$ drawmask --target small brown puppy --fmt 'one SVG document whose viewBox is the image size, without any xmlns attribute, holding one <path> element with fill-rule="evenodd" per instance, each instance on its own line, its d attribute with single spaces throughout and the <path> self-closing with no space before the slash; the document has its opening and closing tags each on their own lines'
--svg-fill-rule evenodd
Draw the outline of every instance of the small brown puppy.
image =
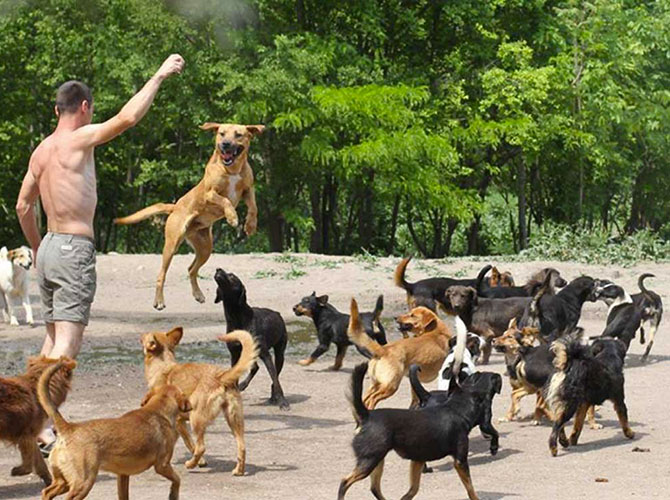
<svg viewBox="0 0 670 500">
<path fill-rule="evenodd" d="M 129 476 L 139 474 L 153 466 L 156 472 L 172 481 L 169 500 L 177 500 L 179 496 L 180 479 L 170 463 L 178 435 L 175 428 L 178 413 L 190 411 L 190 404 L 184 395 L 175 387 L 169 385 L 150 390 L 143 400 L 140 408 L 129 412 L 117 418 L 101 419 L 72 423 L 65 420 L 51 401 L 47 388 L 53 374 L 62 366 L 62 362 L 47 369 L 41 377 L 38 386 L 38 397 L 47 414 L 52 418 L 58 434 L 56 444 L 50 455 L 49 460 L 54 476 L 54 482 L 42 491 L 42 500 L 49 500 L 64 493 L 68 493 L 68 499 L 82 499 L 87 497 L 96 480 L 99 470 L 111 472 L 117 475 L 117 490 L 119 500 L 129 500 Z"/>
<path fill-rule="evenodd" d="M 190 401 L 192 408 L 189 416 L 191 427 L 196 437 L 195 446 L 192 440 L 184 418 L 177 419 L 177 429 L 185 444 L 193 456 L 184 464 L 190 469 L 197 465 L 205 466 L 206 462 L 203 457 L 205 450 L 205 435 L 206 429 L 222 410 L 237 442 L 237 464 L 233 471 L 233 475 L 244 475 L 246 452 L 244 437 L 244 418 L 241 394 L 238 389 L 238 379 L 251 368 L 258 355 L 257 346 L 249 331 L 237 330 L 221 336 L 218 339 L 225 342 L 240 342 L 242 346 L 242 353 L 236 364 L 228 369 L 209 364 L 197 363 L 178 364 L 174 352 L 183 335 L 183 328 L 177 327 L 166 333 L 157 332 L 142 334 L 141 341 L 144 351 L 145 377 L 150 388 L 156 388 L 168 384 L 174 385 L 181 390 Z"/>
<path fill-rule="evenodd" d="M 415 308 L 409 313 L 398 318 L 401 330 L 412 331 L 418 334 L 414 337 L 401 339 L 381 346 L 366 334 L 359 317 L 357 302 L 352 298 L 350 319 L 348 331 L 349 338 L 357 345 L 368 350 L 372 355 L 368 369 L 372 382 L 362 400 L 367 409 L 374 409 L 379 402 L 390 397 L 396 392 L 403 377 L 407 375 L 411 364 L 418 364 L 421 369 L 419 376 L 420 380 L 425 383 L 434 380 L 438 375 L 441 367 L 449 351 L 449 341 L 454 334 L 432 311 L 425 307 Z M 416 403 L 416 395 L 412 393 L 413 403 Z"/>
<path fill-rule="evenodd" d="M 18 446 L 21 453 L 22 464 L 11 469 L 11 476 L 21 476 L 35 472 L 48 486 L 51 482 L 51 476 L 37 444 L 37 436 L 44 426 L 47 416 L 37 400 L 37 387 L 40 377 L 44 371 L 51 367 L 54 375 L 49 386 L 50 398 L 57 407 L 65 401 L 71 383 L 72 371 L 77 364 L 69 358 L 63 357 L 58 360 L 41 356 L 28 359 L 26 374 L 10 378 L 0 378 L 0 440 L 5 441 Z"/>
<path fill-rule="evenodd" d="M 174 204 L 168 203 L 157 203 L 126 217 L 114 219 L 115 224 L 134 224 L 157 214 L 169 214 L 165 227 L 165 240 L 160 271 L 157 280 L 155 293 L 154 308 L 161 310 L 165 307 L 163 290 L 166 274 L 172 259 L 185 238 L 195 251 L 194 259 L 188 270 L 193 296 L 197 302 L 203 303 L 205 298 L 197 282 L 198 271 L 210 257 L 213 248 L 212 229 L 213 223 L 225 217 L 228 223 L 235 228 L 238 224 L 236 208 L 240 200 L 244 200 L 247 206 L 247 215 L 244 229 L 247 235 L 254 234 L 257 226 L 257 208 L 253 184 L 254 176 L 248 161 L 248 152 L 251 139 L 262 133 L 265 127 L 261 125 L 218 124 L 209 122 L 202 125 L 201 129 L 215 131 L 215 149 L 206 166 L 204 175 L 201 181 Z"/>
</svg>

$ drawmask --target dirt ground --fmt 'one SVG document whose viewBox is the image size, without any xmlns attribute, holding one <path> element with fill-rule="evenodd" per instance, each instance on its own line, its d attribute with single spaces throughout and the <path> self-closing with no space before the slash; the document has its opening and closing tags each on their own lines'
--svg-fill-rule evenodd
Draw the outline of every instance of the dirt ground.
<svg viewBox="0 0 670 500">
<path fill-rule="evenodd" d="M 287 322 L 291 341 L 281 381 L 292 407 L 288 413 L 265 404 L 271 384 L 263 367 L 244 395 L 248 471 L 244 477 L 231 476 L 235 455 L 234 443 L 223 418 L 218 419 L 206 435 L 209 467 L 188 472 L 183 465 L 188 453 L 180 441 L 173 460 L 182 479 L 181 498 L 292 499 L 335 499 L 340 479 L 352 470 L 354 462 L 350 444 L 355 427 L 345 395 L 352 367 L 364 359 L 351 348 L 339 373 L 327 371 L 334 358 L 334 348 L 307 369 L 295 363 L 317 345 L 311 321 L 293 316 L 292 306 L 308 293 L 328 294 L 333 305 L 345 312 L 351 295 L 368 311 L 379 293 L 385 296 L 384 316 L 390 341 L 400 337 L 391 319 L 405 309 L 405 294 L 392 284 L 392 272 L 399 259 L 348 258 L 301 255 L 218 255 L 214 255 L 203 269 L 201 283 L 208 302 L 199 305 L 191 297 L 185 270 L 192 257 L 179 256 L 173 261 L 166 287 L 166 309 L 159 313 L 152 309 L 153 289 L 160 258 L 156 255 L 103 255 L 98 257 L 98 290 L 72 390 L 61 412 L 71 421 L 119 415 L 138 406 L 145 391 L 139 334 L 182 324 L 186 334 L 177 354 L 182 361 L 197 360 L 229 365 L 228 350 L 213 339 L 225 330 L 222 307 L 214 303 L 215 287 L 212 277 L 217 266 L 236 273 L 246 283 L 250 304 L 278 309 Z M 644 347 L 634 340 L 627 359 L 626 390 L 631 425 L 637 435 L 632 442 L 624 438 L 609 402 L 598 411 L 603 430 L 584 429 L 580 445 L 551 457 L 547 445 L 549 425 L 531 426 L 529 422 L 493 423 L 501 434 L 499 454 L 489 456 L 487 443 L 476 430 L 471 433 L 470 460 L 473 483 L 481 499 L 670 498 L 670 431 L 668 426 L 670 365 L 670 343 L 663 322 L 648 364 L 639 363 Z M 659 278 L 648 281 L 648 287 L 660 293 L 668 306 L 670 264 L 643 264 L 629 269 L 558 262 L 496 263 L 522 283 L 534 270 L 551 264 L 569 280 L 583 273 L 616 281 L 632 293 L 637 292 L 636 277 L 642 272 L 652 272 Z M 22 371 L 26 357 L 38 353 L 44 333 L 35 283 L 31 285 L 38 323 L 33 327 L 0 325 L 0 374 L 9 375 Z M 0 499 L 37 498 L 42 487 L 37 477 L 10 478 L 9 469 L 19 461 L 18 451 L 0 444 Z M 467 497 L 449 458 L 435 463 L 435 473 L 423 476 L 419 499 L 462 499 Z M 450 261 L 413 261 L 408 268 L 409 281 L 431 276 L 475 276 L 483 262 L 458 260 Z M 392 453 L 387 457 L 382 486 L 388 498 L 399 498 L 408 488 L 408 463 Z M 132 499 L 167 498 L 170 483 L 151 470 L 131 479 Z M 602 332 L 606 315 L 606 305 L 586 303 L 581 322 L 590 336 Z M 116 499 L 115 476 L 101 472 L 89 499 Z M 405 380 L 396 396 L 384 402 L 383 407 L 408 407 L 410 387 Z M 494 400 L 494 419 L 503 415 L 509 404 L 510 386 L 505 379 L 503 393 Z M 370 498 L 368 479 L 353 486 L 347 498 Z M 504 373 L 504 363 L 500 354 L 494 354 L 488 369 Z M 522 404 L 522 415 L 529 415 L 534 403 L 527 397 Z M 633 452 L 634 447 L 647 448 L 649 452 Z"/>
</svg>

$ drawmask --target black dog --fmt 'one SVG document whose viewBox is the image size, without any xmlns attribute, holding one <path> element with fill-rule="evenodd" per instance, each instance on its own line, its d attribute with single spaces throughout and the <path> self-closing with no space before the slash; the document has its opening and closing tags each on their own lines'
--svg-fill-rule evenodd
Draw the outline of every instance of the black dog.
<svg viewBox="0 0 670 500">
<path fill-rule="evenodd" d="M 551 282 L 554 274 L 549 272 L 541 288 L 526 307 L 519 323 L 519 328 L 530 327 L 540 328 L 540 338 L 547 343 L 573 331 L 579 321 L 583 304 L 588 300 L 595 301 L 594 292 L 596 285 L 596 280 L 588 276 L 582 276 L 573 280 L 555 295 L 551 295 Z"/>
<path fill-rule="evenodd" d="M 298 362 L 304 367 L 311 364 L 329 349 L 331 343 L 335 343 L 337 350 L 335 362 L 331 369 L 340 370 L 348 347 L 352 344 L 347 334 L 350 316 L 340 312 L 328 302 L 328 295 L 318 296 L 314 292 L 310 295 L 305 297 L 292 309 L 297 316 L 305 315 L 312 318 L 317 331 L 318 345 L 309 357 Z M 374 311 L 361 313 L 359 317 L 367 335 L 383 346 L 387 343 L 385 330 L 380 320 L 383 309 L 383 295 L 379 295 Z M 371 357 L 370 353 L 365 349 L 355 345 L 358 351 L 367 358 Z"/>
<path fill-rule="evenodd" d="M 422 471 L 426 462 L 441 459 L 449 455 L 454 457 L 454 466 L 471 500 L 478 499 L 471 480 L 468 463 L 469 433 L 474 426 L 483 425 L 491 435 L 491 453 L 496 454 L 497 442 L 495 429 L 486 426 L 486 415 L 491 409 L 491 385 L 482 377 L 470 387 L 451 384 L 451 393 L 444 403 L 415 410 L 409 409 L 387 409 L 367 410 L 362 401 L 363 380 L 367 369 L 367 362 L 355 367 L 351 383 L 351 402 L 357 425 L 357 431 L 352 444 L 356 459 L 356 467 L 339 485 L 338 500 L 343 499 L 348 489 L 356 482 L 371 475 L 371 491 L 376 498 L 382 498 L 381 485 L 384 460 L 389 451 L 394 450 L 403 458 L 411 460 L 410 473 L 410 489 L 401 499 L 410 500 L 418 493 Z"/>
<path fill-rule="evenodd" d="M 617 338 L 623 342 L 628 350 L 631 342 L 634 338 L 641 323 L 641 314 L 640 309 L 636 306 L 631 297 L 623 288 L 608 280 L 599 280 L 594 293 L 596 300 L 603 300 L 609 307 L 605 329 L 602 334 L 603 337 L 608 337 Z"/>
<path fill-rule="evenodd" d="M 492 298 L 527 297 L 531 297 L 537 293 L 547 277 L 551 274 L 552 278 L 549 283 L 550 287 L 549 293 L 553 294 L 556 287 L 562 288 L 567 285 L 567 281 L 561 277 L 559 272 L 555 269 L 551 268 L 545 268 L 533 274 L 524 286 L 499 286 L 493 287 L 485 286 L 485 280 L 482 279 L 477 282 L 476 289 L 479 297 Z"/>
<path fill-rule="evenodd" d="M 650 323 L 649 340 L 641 361 L 646 360 L 653 345 L 655 336 L 663 314 L 663 306 L 661 298 L 657 293 L 646 289 L 644 285 L 644 279 L 655 276 L 653 274 L 645 273 L 640 276 L 638 280 L 638 285 L 641 291 L 641 293 L 631 295 L 632 300 L 640 312 L 642 324 L 640 328 L 641 335 L 639 340 L 643 345 L 645 341 L 645 337 L 644 322 Z"/>
<path fill-rule="evenodd" d="M 590 346 L 584 346 L 578 341 L 566 338 L 553 342 L 552 349 L 555 355 L 554 364 L 557 370 L 552 376 L 546 389 L 546 400 L 554 414 L 554 423 L 549 442 L 550 451 L 554 457 L 557 453 L 557 438 L 566 449 L 570 445 L 576 445 L 583 426 L 588 407 L 592 405 L 600 405 L 606 400 L 612 401 L 624 434 L 627 438 L 632 439 L 635 435 L 629 425 L 626 405 L 624 399 L 624 379 L 623 368 L 626 351 L 624 343 L 617 339 L 609 338 L 599 338 Z M 575 421 L 569 442 L 565 436 L 564 425 L 576 414 Z"/>
<path fill-rule="evenodd" d="M 445 295 L 446 290 L 451 286 L 459 285 L 476 287 L 478 282 L 483 280 L 488 284 L 489 280 L 485 276 L 492 266 L 488 265 L 481 269 L 476 279 L 460 279 L 444 277 L 423 279 L 414 283 L 406 282 L 405 275 L 406 268 L 412 258 L 409 257 L 402 260 L 398 265 L 395 271 L 394 278 L 395 285 L 405 290 L 407 294 L 407 301 L 410 309 L 421 306 L 426 307 L 437 313 L 437 305 L 441 306 L 447 313 L 453 313 L 452 307 Z"/>
<path fill-rule="evenodd" d="M 227 332 L 239 329 L 247 330 L 252 334 L 259 348 L 259 356 L 265 365 L 272 380 L 270 403 L 279 405 L 280 409 L 287 411 L 290 407 L 284 395 L 279 378 L 284 362 L 284 355 L 288 339 L 286 327 L 283 319 L 278 312 L 266 308 L 250 307 L 247 302 L 246 291 L 245 287 L 236 275 L 217 268 L 215 275 L 215 280 L 218 286 L 215 303 L 223 302 Z M 242 350 L 240 343 L 227 343 L 233 365 L 239 360 Z M 254 363 L 248 376 L 239 386 L 239 390 L 243 391 L 249 384 L 259 369 L 258 364 Z M 274 363 L 270 354 L 271 347 L 274 351 Z"/>
</svg>

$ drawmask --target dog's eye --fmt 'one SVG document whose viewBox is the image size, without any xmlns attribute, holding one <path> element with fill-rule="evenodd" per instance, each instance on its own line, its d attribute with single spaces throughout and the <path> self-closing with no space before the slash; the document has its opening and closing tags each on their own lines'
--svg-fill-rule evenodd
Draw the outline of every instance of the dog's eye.
<svg viewBox="0 0 670 500">
<path fill-rule="evenodd" d="M 238 132 L 235 132 L 234 136 L 236 137 L 234 138 L 240 138 L 244 135 Z"/>
</svg>

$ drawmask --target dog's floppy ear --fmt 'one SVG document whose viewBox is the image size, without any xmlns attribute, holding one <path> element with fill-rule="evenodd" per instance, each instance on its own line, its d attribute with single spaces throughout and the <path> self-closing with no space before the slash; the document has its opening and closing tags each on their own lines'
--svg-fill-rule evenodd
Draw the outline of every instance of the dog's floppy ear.
<svg viewBox="0 0 670 500">
<path fill-rule="evenodd" d="M 241 291 L 241 292 L 238 299 L 238 304 L 241 306 L 247 303 L 247 300 L 246 289 L 242 284 Z"/>
<path fill-rule="evenodd" d="M 199 127 L 203 130 L 214 130 L 219 128 L 221 124 L 212 122 L 207 122 L 202 125 Z"/>
<path fill-rule="evenodd" d="M 373 313 L 373 321 L 378 322 L 380 319 L 383 309 L 384 305 L 383 300 L 383 295 L 379 295 Z"/>
<path fill-rule="evenodd" d="M 509 322 L 508 327 L 508 329 L 512 329 L 516 330 L 517 328 L 517 317 L 513 317 Z"/>
<path fill-rule="evenodd" d="M 183 335 L 183 327 L 179 326 L 174 328 L 165 334 L 168 340 L 168 341 L 172 347 L 178 345 Z"/>
<path fill-rule="evenodd" d="M 142 400 L 140 404 L 141 407 L 144 407 L 155 394 L 156 393 L 154 388 L 151 388 L 145 395 Z"/>
<path fill-rule="evenodd" d="M 248 125 L 247 124 L 246 129 L 252 136 L 256 136 L 262 134 L 265 128 L 265 126 L 263 125 Z"/>
<path fill-rule="evenodd" d="M 214 302 L 215 304 L 221 302 L 223 299 L 223 294 L 220 289 L 220 287 L 217 287 L 216 296 Z"/>
<path fill-rule="evenodd" d="M 471 297 L 471 301 L 473 305 L 477 305 L 478 301 L 478 297 L 477 292 L 474 287 L 468 287 L 468 291 Z"/>
<path fill-rule="evenodd" d="M 437 323 L 438 319 L 436 316 L 427 314 L 424 316 L 428 319 L 424 319 L 423 325 L 422 325 L 425 332 L 429 332 L 435 330 L 437 327 Z"/>
<path fill-rule="evenodd" d="M 155 335 L 152 334 L 151 337 L 144 347 L 149 352 L 153 352 L 157 350 L 159 346 L 159 345 L 156 339 Z"/>
<path fill-rule="evenodd" d="M 495 392 L 495 393 L 499 394 L 501 393 L 502 385 L 502 378 L 499 374 L 495 373 L 493 379 L 493 388 Z"/>
<path fill-rule="evenodd" d="M 321 305 L 324 305 L 328 303 L 328 299 L 329 299 L 328 295 L 323 295 L 315 298 Z"/>
</svg>

